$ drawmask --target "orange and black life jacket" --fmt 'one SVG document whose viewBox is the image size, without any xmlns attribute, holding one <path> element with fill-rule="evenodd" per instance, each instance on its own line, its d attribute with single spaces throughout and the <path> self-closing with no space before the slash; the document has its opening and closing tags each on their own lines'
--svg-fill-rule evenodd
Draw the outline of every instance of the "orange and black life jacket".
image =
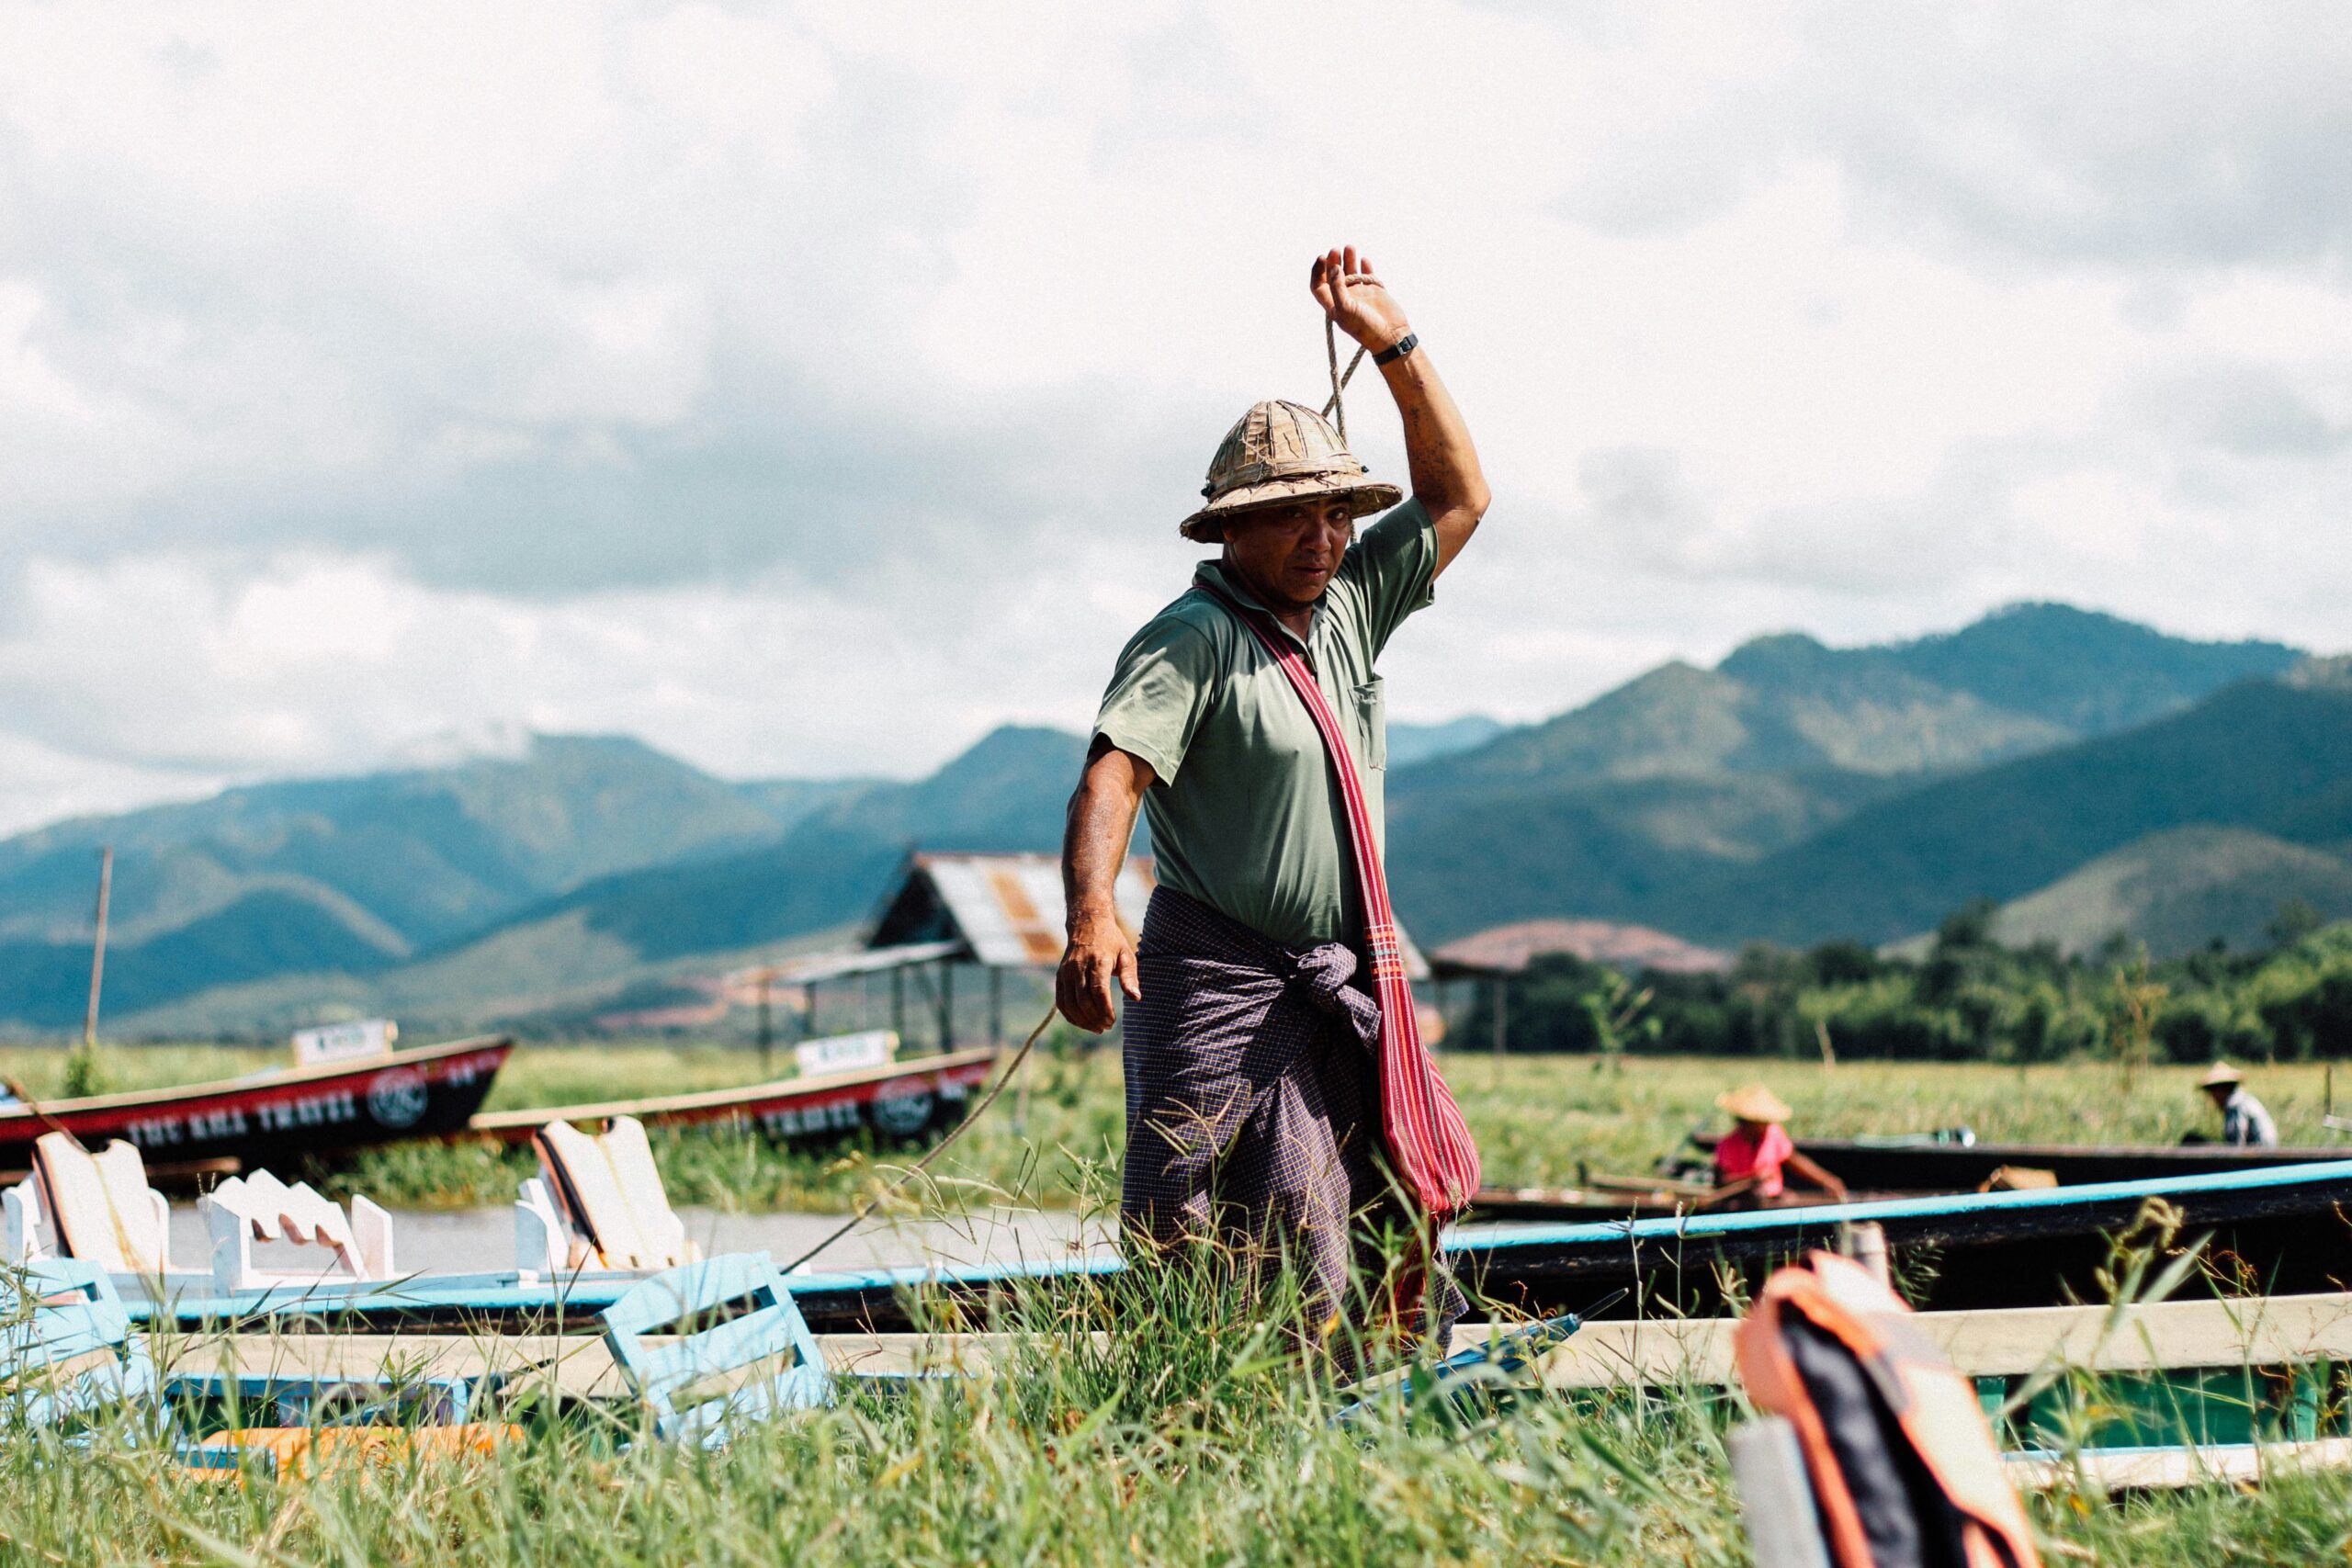
<svg viewBox="0 0 2352 1568">
<path fill-rule="evenodd" d="M 1860 1265 L 1832 1254 L 1816 1252 L 1802 1266 L 1778 1269 L 1735 1335 L 1735 1360 L 1751 1400 L 1760 1410 L 1791 1421 L 1804 1458 L 1826 1541 L 1837 1568 L 2041 1568 L 2030 1529 L 1974 1390 L 1919 1329 L 1909 1307 Z"/>
</svg>

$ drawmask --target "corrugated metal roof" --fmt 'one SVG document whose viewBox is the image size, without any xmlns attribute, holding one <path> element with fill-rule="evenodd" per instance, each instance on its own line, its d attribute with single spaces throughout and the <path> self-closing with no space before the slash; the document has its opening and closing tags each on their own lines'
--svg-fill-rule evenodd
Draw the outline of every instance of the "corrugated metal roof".
<svg viewBox="0 0 2352 1568">
<path fill-rule="evenodd" d="M 928 938 L 960 941 L 975 962 L 992 966 L 1039 968 L 1057 964 L 1063 950 L 1065 911 L 1058 859 L 1046 854 L 923 853 L 913 855 L 899 886 L 892 889 L 872 940 L 879 945 Z M 1138 931 L 1155 880 L 1148 857 L 1132 857 L 1124 869 L 1114 888 L 1119 916 L 1131 933 Z"/>
<path fill-rule="evenodd" d="M 1038 968 L 1057 964 L 1063 951 L 1065 910 L 1058 858 L 1048 854 L 918 852 L 886 897 L 870 942 L 876 946 L 942 941 L 960 942 L 973 960 L 990 966 Z M 1119 918 L 1131 935 L 1139 932 L 1156 880 L 1150 857 L 1130 857 L 1115 886 Z M 1408 935 L 1404 942 L 1408 975 L 1417 980 L 1428 978 L 1428 965 Z"/>
</svg>

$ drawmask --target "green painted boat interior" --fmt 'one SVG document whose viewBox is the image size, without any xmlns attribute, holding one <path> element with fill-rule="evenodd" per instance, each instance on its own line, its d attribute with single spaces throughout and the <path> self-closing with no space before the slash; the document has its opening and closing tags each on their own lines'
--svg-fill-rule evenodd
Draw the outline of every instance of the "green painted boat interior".
<svg viewBox="0 0 2352 1568">
<path fill-rule="evenodd" d="M 2067 1372 L 2052 1380 L 2037 1377 L 1984 1377 L 1974 1380 L 1979 1400 L 2007 1449 L 2059 1450 L 2230 1445 L 2301 1441 L 2352 1434 L 2346 1408 L 2346 1367 L 2341 1363 L 2307 1363 L 2294 1366 L 2237 1367 L 2120 1373 Z"/>
</svg>

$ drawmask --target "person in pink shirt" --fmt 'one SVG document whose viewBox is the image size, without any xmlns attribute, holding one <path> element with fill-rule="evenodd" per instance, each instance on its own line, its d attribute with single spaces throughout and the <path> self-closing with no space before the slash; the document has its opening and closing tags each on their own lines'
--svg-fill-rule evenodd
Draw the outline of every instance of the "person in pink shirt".
<svg viewBox="0 0 2352 1568">
<path fill-rule="evenodd" d="M 1785 1195 L 1785 1171 L 1842 1201 L 1848 1190 L 1838 1179 L 1796 1149 L 1784 1125 L 1792 1110 L 1761 1083 L 1748 1084 L 1718 1097 L 1716 1105 L 1735 1119 L 1736 1128 L 1719 1141 L 1713 1154 L 1715 1189 L 1704 1206 L 1713 1208 L 1758 1205 L 1774 1202 Z"/>
</svg>

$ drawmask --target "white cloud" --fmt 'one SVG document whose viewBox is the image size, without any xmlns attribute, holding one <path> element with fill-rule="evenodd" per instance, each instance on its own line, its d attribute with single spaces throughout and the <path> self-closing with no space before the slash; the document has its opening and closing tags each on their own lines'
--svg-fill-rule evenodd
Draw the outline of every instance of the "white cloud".
<svg viewBox="0 0 2352 1568">
<path fill-rule="evenodd" d="M 1081 722 L 1125 632 L 1182 585 L 1190 551 L 1172 534 L 1218 433 L 1254 397 L 1317 393 L 1322 348 L 1301 284 L 1313 250 L 1355 237 L 1394 281 L 1473 419 L 1499 497 L 1486 533 L 1390 656 L 1396 713 L 1548 713 L 1668 654 L 1712 658 L 1751 631 L 1795 626 L 1849 638 L 1917 633 L 2020 595 L 2069 596 L 2185 630 L 2335 642 L 2352 572 L 2352 298 L 2345 276 L 2350 28 L 2330 6 L 1351 7 L 1343 11 L 1165 4 L 1089 9 L 905 5 L 308 7 L 57 5 L 0 13 L 0 750 L 19 778 L 0 823 L 263 772 L 363 766 L 435 737 L 503 726 L 628 730 L 737 773 L 927 767 L 1001 717 Z M 1376 471 L 1403 472 L 1393 419 L 1367 378 L 1351 423 Z"/>
</svg>

